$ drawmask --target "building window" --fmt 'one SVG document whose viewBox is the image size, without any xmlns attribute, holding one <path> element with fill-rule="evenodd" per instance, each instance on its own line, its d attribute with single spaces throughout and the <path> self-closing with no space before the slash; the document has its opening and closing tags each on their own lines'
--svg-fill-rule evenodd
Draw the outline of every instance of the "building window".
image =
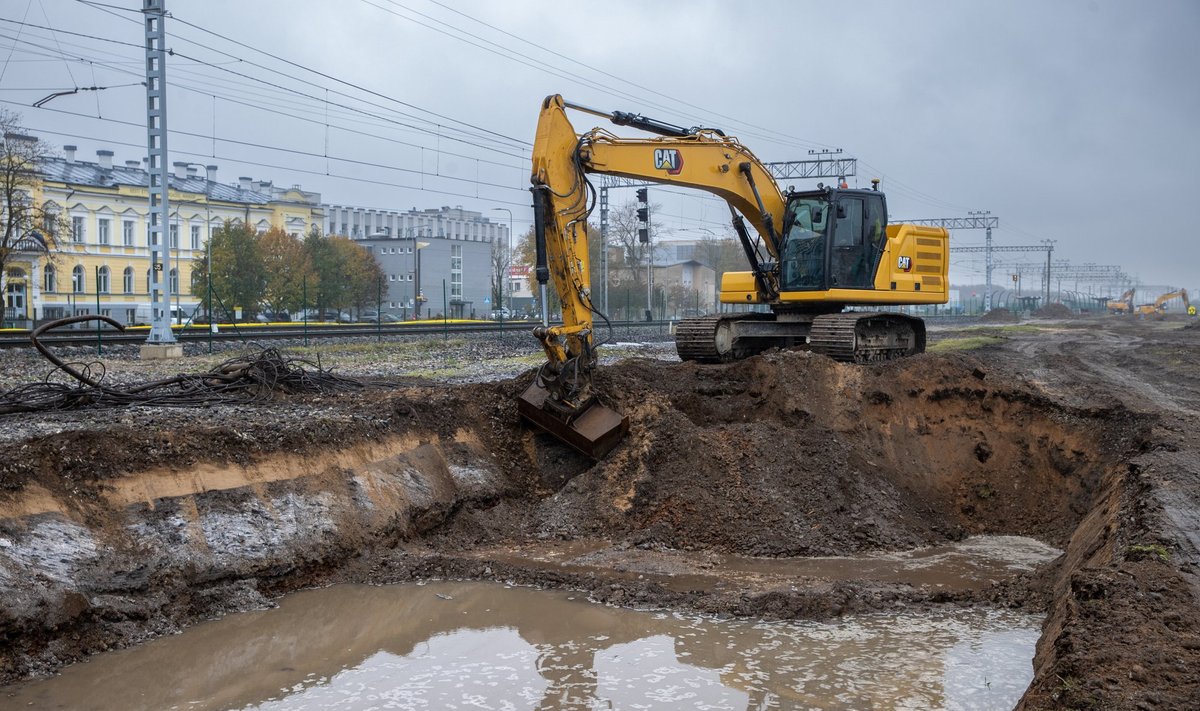
<svg viewBox="0 0 1200 711">
<path fill-rule="evenodd" d="M 111 220 L 107 219 L 98 219 L 98 243 L 101 245 L 109 245 L 111 240 L 110 234 L 111 232 Z"/>
<path fill-rule="evenodd" d="M 43 270 L 43 290 L 47 292 L 57 292 L 56 272 L 55 268 L 48 264 Z"/>
<path fill-rule="evenodd" d="M 146 273 L 146 292 L 147 294 L 151 293 L 152 289 L 152 285 L 151 270 L 147 268 Z"/>
<path fill-rule="evenodd" d="M 127 308 L 125 311 L 125 321 L 126 325 L 135 323 L 137 317 L 136 314 L 136 308 Z"/>
<path fill-rule="evenodd" d="M 72 271 L 72 291 L 77 294 L 84 293 L 86 285 L 85 273 L 83 267 L 80 265 L 76 265 Z"/>
<path fill-rule="evenodd" d="M 81 243 L 84 241 L 85 231 L 85 222 L 83 216 L 73 216 L 71 219 L 71 231 L 72 241 L 76 243 Z"/>
<path fill-rule="evenodd" d="M 122 222 L 123 245 L 129 247 L 134 246 L 134 240 L 135 222 L 127 220 Z"/>
<path fill-rule="evenodd" d="M 10 314 L 10 318 L 14 318 L 19 314 L 24 317 L 26 300 L 25 296 L 26 289 L 25 278 L 25 272 L 18 268 L 8 269 L 8 283 L 6 287 L 6 300 L 5 305 Z"/>
<path fill-rule="evenodd" d="M 98 270 L 97 277 L 97 289 L 99 293 L 110 294 L 110 271 L 108 266 L 103 266 Z"/>
<path fill-rule="evenodd" d="M 451 245 L 450 276 L 450 297 L 462 300 L 463 293 L 462 272 L 463 267 L 462 250 L 462 245 Z"/>
<path fill-rule="evenodd" d="M 169 290 L 171 294 L 179 294 L 179 278 L 177 269 L 171 269 L 169 273 Z"/>
<path fill-rule="evenodd" d="M 172 249 L 179 249 L 179 225 L 176 223 L 169 226 L 169 247 Z"/>
<path fill-rule="evenodd" d="M 191 250 L 198 250 L 201 248 L 200 231 L 200 225 L 192 225 L 190 229 L 191 235 Z"/>
<path fill-rule="evenodd" d="M 132 294 L 134 291 L 134 271 L 132 267 L 125 267 L 123 274 L 123 291 L 127 294 Z"/>
</svg>

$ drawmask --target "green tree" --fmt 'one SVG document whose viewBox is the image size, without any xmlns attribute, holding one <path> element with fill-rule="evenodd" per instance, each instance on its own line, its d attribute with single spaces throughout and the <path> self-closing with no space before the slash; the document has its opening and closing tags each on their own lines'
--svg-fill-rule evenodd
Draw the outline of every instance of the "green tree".
<svg viewBox="0 0 1200 711">
<path fill-rule="evenodd" d="M 310 303 L 315 303 L 319 309 L 335 309 L 339 311 L 353 309 L 361 311 L 366 305 L 377 305 L 381 281 L 384 277 L 383 272 L 371 253 L 347 237 L 338 235 L 326 236 L 313 229 L 304 239 L 303 249 L 308 258 L 311 271 L 308 291 Z"/>
<path fill-rule="evenodd" d="M 249 226 L 239 223 L 226 222 L 223 226 L 213 231 L 204 256 L 197 260 L 193 270 L 192 291 L 194 296 L 206 299 L 208 291 L 208 259 L 211 259 L 212 288 L 216 310 L 223 306 L 228 311 L 240 306 L 243 310 L 243 318 L 251 318 L 258 313 L 266 288 L 267 274 L 263 260 L 259 235 Z M 226 312 L 227 317 L 234 314 Z"/>
<path fill-rule="evenodd" d="M 382 281 L 384 277 L 383 271 L 371 253 L 348 238 L 339 236 L 329 238 L 337 262 L 343 265 L 344 287 L 339 307 L 353 307 L 358 314 L 366 306 L 378 307 Z"/>
<path fill-rule="evenodd" d="M 329 237 L 325 236 L 317 229 L 313 229 L 305 237 L 303 243 L 312 271 L 312 276 L 307 287 L 309 303 L 314 304 L 321 314 L 326 309 L 338 306 L 341 296 L 339 290 L 344 281 L 341 276 L 344 265 L 340 264 Z"/>
<path fill-rule="evenodd" d="M 266 274 L 263 302 L 269 311 L 276 313 L 286 312 L 290 314 L 301 308 L 306 280 L 315 283 L 310 258 L 302 242 L 280 228 L 273 227 L 260 237 L 260 247 Z"/>
</svg>

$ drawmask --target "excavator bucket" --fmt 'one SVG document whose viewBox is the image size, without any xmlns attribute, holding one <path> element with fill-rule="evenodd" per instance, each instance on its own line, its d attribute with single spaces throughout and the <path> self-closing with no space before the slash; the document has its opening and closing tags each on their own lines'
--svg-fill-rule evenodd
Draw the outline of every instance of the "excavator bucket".
<svg viewBox="0 0 1200 711">
<path fill-rule="evenodd" d="M 602 459 L 621 441 L 628 430 L 628 418 L 607 407 L 595 402 L 575 414 L 567 416 L 545 407 L 549 392 L 535 380 L 518 399 L 518 410 L 521 416 L 535 426 L 557 438 L 583 454 L 596 460 Z"/>
</svg>

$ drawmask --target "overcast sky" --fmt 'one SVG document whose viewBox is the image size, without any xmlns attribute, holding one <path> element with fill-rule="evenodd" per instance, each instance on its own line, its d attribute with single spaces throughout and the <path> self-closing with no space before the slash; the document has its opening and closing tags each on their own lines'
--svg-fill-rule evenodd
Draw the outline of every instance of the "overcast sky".
<svg viewBox="0 0 1200 711">
<path fill-rule="evenodd" d="M 540 100 L 552 92 L 597 108 L 632 111 L 680 125 L 714 125 L 739 138 L 764 161 L 807 159 L 809 149 L 838 148 L 859 159 L 858 185 L 880 176 L 893 219 L 960 216 L 983 209 L 1000 218 L 995 244 L 1019 245 L 1057 239 L 1055 258 L 1120 266 L 1145 282 L 1200 289 L 1200 244 L 1193 193 L 1200 148 L 1194 131 L 1200 112 L 1200 6 L 1195 0 L 1140 2 L 1092 0 L 973 2 L 558 2 L 515 0 L 168 0 L 169 109 L 171 159 L 217 164 L 222 183 L 246 176 L 319 191 L 327 202 L 395 209 L 461 205 L 507 221 L 499 206 L 513 209 L 518 234 L 528 226 L 528 153 Z M 145 154 L 144 88 L 127 84 L 142 80 L 140 0 L 99 0 L 105 8 L 70 0 L 0 0 L 0 99 L 30 130 L 57 146 L 73 142 L 86 160 L 109 147 L 118 162 Z M 725 232 L 727 212 L 720 200 L 656 189 L 661 225 L 680 239 Z M 956 279 L 982 281 L 982 255 L 954 255 Z M 56 98 L 39 111 L 30 105 L 55 90 L 94 85 L 113 88 Z M 981 230 L 954 233 L 954 244 L 983 244 Z M 1038 262 L 1042 255 L 1001 255 L 997 260 Z M 577 114 L 576 128 L 590 129 L 598 119 Z M 1003 284 L 1012 268 L 1002 265 L 994 278 Z M 362 88 L 321 78 L 311 68 Z"/>
</svg>

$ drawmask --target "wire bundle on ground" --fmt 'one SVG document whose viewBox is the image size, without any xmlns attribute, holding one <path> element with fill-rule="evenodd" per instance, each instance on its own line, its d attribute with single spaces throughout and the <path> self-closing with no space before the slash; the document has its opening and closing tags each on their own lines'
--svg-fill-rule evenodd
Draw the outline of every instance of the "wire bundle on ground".
<svg viewBox="0 0 1200 711">
<path fill-rule="evenodd" d="M 122 324 L 104 316 L 80 315 L 45 324 L 30 335 L 33 345 L 57 367 L 41 381 L 18 386 L 0 394 L 0 414 L 75 409 L 87 407 L 116 407 L 134 405 L 193 407 L 224 403 L 244 403 L 264 400 L 279 394 L 344 392 L 365 387 L 364 382 L 334 374 L 314 361 L 287 356 L 274 348 L 266 348 L 255 354 L 233 358 L 204 373 L 180 375 L 137 385 L 106 384 L 103 363 L 75 364 L 64 362 L 39 342 L 38 337 L 46 331 L 82 321 L 101 320 L 123 330 Z M 56 371 L 62 371 L 78 382 L 73 384 L 52 381 Z"/>
</svg>

